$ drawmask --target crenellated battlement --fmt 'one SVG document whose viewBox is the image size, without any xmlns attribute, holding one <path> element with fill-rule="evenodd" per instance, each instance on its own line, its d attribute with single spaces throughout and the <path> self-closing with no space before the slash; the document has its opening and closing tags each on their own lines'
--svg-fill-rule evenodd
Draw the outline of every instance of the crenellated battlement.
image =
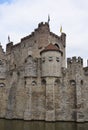
<svg viewBox="0 0 88 130">
<path fill-rule="evenodd" d="M 66 34 L 65 33 L 61 33 L 60 39 L 64 47 L 66 47 Z"/>
<path fill-rule="evenodd" d="M 42 22 L 38 24 L 38 28 L 37 28 L 29 35 L 21 39 L 21 41 L 27 40 L 28 39 L 34 36 L 36 32 L 37 33 L 38 32 L 39 33 L 46 32 L 50 32 L 49 25 L 47 22 L 44 23 Z"/>
<path fill-rule="evenodd" d="M 49 28 L 49 24 L 47 22 L 43 23 L 45 22 L 42 22 L 38 24 L 38 28 L 43 27 L 41 26 L 45 26 Z"/>
<path fill-rule="evenodd" d="M 13 45 L 13 42 L 11 42 L 7 44 L 6 47 L 6 53 L 10 53 L 12 49 Z"/>
<path fill-rule="evenodd" d="M 3 50 L 1 43 L 0 45 L 0 54 L 3 53 L 1 54 L 5 54 L 4 49 Z"/>
<path fill-rule="evenodd" d="M 50 32 L 50 35 L 54 38 L 56 38 L 60 40 L 60 37 L 52 32 Z"/>
<path fill-rule="evenodd" d="M 78 57 L 73 57 L 71 58 L 67 58 L 67 62 L 68 66 L 70 64 L 78 64 L 78 63 L 82 65 L 83 65 L 83 59 L 80 57 L 76 58 Z"/>
</svg>

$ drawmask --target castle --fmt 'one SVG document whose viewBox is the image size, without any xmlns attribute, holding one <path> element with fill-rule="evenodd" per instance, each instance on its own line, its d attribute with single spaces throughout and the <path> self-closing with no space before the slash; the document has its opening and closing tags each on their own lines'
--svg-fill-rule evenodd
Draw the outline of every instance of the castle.
<svg viewBox="0 0 88 130">
<path fill-rule="evenodd" d="M 66 65 L 66 56 L 65 52 L 66 48 L 66 34 L 62 32 L 60 37 L 50 31 L 49 23 L 43 23 L 43 22 L 38 25 L 38 28 L 34 30 L 31 34 L 21 39 L 20 43 L 13 45 L 13 42 L 9 42 L 6 46 L 6 52 L 4 52 L 0 44 L 0 118 L 13 119 L 35 120 L 56 121 L 72 121 L 83 122 L 88 121 L 88 67 L 83 67 L 83 60 L 81 57 L 75 58 L 77 57 L 67 58 L 67 68 Z"/>
</svg>

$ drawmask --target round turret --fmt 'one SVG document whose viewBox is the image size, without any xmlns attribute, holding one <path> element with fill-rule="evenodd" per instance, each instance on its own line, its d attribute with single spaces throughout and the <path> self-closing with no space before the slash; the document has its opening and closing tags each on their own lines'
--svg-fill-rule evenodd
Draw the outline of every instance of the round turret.
<svg viewBox="0 0 88 130">
<path fill-rule="evenodd" d="M 60 51 L 60 49 L 54 45 L 53 44 L 49 44 L 44 50 L 42 50 L 40 54 L 41 54 L 42 62 L 42 77 L 52 76 L 53 78 L 53 76 L 57 77 L 61 77 L 61 72 L 62 58 L 62 51 Z"/>
</svg>

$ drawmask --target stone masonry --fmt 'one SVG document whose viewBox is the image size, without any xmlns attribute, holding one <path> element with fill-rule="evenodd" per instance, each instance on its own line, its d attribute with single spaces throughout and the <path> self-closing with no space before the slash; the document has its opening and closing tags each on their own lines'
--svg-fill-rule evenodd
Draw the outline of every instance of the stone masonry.
<svg viewBox="0 0 88 130">
<path fill-rule="evenodd" d="M 67 58 L 67 68 L 66 65 L 66 53 L 65 55 L 66 47 L 66 34 L 62 32 L 60 37 L 50 31 L 49 25 L 46 21 L 46 23 L 41 22 L 38 26 L 38 28 L 34 30 L 31 34 L 21 39 L 20 43 L 13 45 L 13 42 L 9 42 L 6 47 L 6 52 L 4 52 L 0 44 L 0 118 L 13 119 L 35 120 L 56 121 L 72 121 L 83 122 L 88 121 L 88 67 L 83 67 L 83 60 L 81 57 L 75 58 L 77 57 Z"/>
</svg>

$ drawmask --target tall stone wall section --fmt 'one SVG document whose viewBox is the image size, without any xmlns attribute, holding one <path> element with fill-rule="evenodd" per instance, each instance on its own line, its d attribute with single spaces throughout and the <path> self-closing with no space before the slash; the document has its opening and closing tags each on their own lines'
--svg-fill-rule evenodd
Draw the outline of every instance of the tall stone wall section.
<svg viewBox="0 0 88 130">
<path fill-rule="evenodd" d="M 2 118 L 13 119 L 36 120 L 55 121 L 74 121 L 81 122 L 88 121 L 88 67 L 83 67 L 83 61 L 81 57 L 75 58 L 77 57 L 69 58 L 67 60 L 67 69 L 66 66 L 66 56 L 65 52 L 66 42 L 66 36 L 63 32 L 60 37 L 50 31 L 49 24 L 47 23 L 41 23 L 37 26 L 39 27 L 33 31 L 29 36 L 22 38 L 20 43 L 13 45 L 13 42 L 8 43 L 6 49 L 6 54 L 3 50 L 1 44 L 0 47 L 0 107 L 0 117 Z M 50 44 L 51 43 L 61 50 L 62 53 L 52 52 L 46 52 L 41 55 L 40 54 L 40 53 L 46 46 Z M 53 60 L 49 62 L 49 58 L 52 56 Z M 56 61 L 56 57 L 60 57 L 59 58 L 58 62 Z"/>
<path fill-rule="evenodd" d="M 74 108 L 74 112 L 76 120 L 80 122 L 81 120 L 81 122 L 85 120 L 84 109 L 84 101 L 83 101 L 85 97 L 83 96 L 83 92 L 85 87 L 83 83 L 84 82 L 85 82 L 84 76 L 83 73 L 83 61 L 79 56 L 78 58 L 74 57 L 71 59 L 67 59 L 68 65 L 68 78 L 70 82 L 68 82 L 69 84 L 69 89 L 68 93 L 69 91 L 68 95 L 72 94 L 71 95 L 70 99 L 72 100 L 71 103 L 72 101 L 71 106 L 73 102 L 74 106 L 72 107 Z"/>
<path fill-rule="evenodd" d="M 88 109 L 88 66 L 86 67 L 84 67 L 83 70 L 83 78 L 84 76 L 83 80 L 84 79 L 82 83 L 82 90 L 83 102 L 84 110 L 83 108 L 84 116 L 84 120 L 87 121 L 88 121 L 88 113 L 87 115 Z"/>
<path fill-rule="evenodd" d="M 6 87 L 6 61 L 5 54 L 4 49 L 3 51 L 1 44 L 0 47 L 0 107 L 1 105 L 0 110 L 0 116 L 1 118 L 5 117 L 6 107 L 7 103 L 6 105 L 7 96 L 7 92 L 8 94 Z"/>
</svg>

